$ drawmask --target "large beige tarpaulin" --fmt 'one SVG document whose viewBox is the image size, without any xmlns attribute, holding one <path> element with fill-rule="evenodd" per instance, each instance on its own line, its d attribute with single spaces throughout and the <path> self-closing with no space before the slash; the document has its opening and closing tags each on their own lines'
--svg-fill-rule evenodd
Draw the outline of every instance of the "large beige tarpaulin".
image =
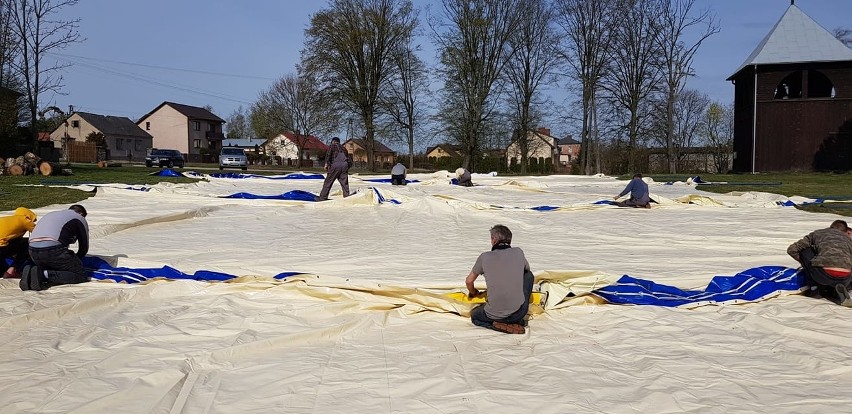
<svg viewBox="0 0 852 414">
<path fill-rule="evenodd" d="M 319 192 L 318 180 L 212 179 L 191 184 L 158 184 L 145 193 L 116 186 L 99 187 L 96 196 L 85 201 L 92 234 L 91 253 L 128 267 L 172 266 L 183 271 L 214 270 L 243 276 L 233 282 L 157 281 L 136 285 L 97 282 L 22 293 L 14 281 L 0 280 L 0 339 L 5 350 L 0 359 L 0 413 L 47 412 L 233 413 L 238 412 L 684 412 L 776 412 L 845 411 L 852 402 L 846 391 L 851 370 L 844 363 L 852 354 L 851 312 L 828 302 L 792 295 L 746 305 L 701 307 L 696 309 L 601 305 L 584 293 L 625 273 L 684 288 L 703 287 L 712 276 L 764 265 L 796 265 L 784 252 L 788 244 L 837 217 L 777 206 L 778 195 L 754 193 L 739 202 L 685 185 L 651 184 L 651 193 L 663 203 L 651 209 L 623 209 L 591 203 L 616 196 L 627 183 L 608 177 L 474 177 L 475 188 L 456 187 L 442 174 L 417 176 L 423 183 L 399 188 L 351 179 L 356 196 L 322 203 L 218 198 L 239 191 L 273 195 L 296 189 Z M 477 255 L 488 248 L 488 229 L 499 222 L 514 230 L 513 245 L 523 248 L 549 302 L 547 311 L 533 316 L 526 335 L 506 335 L 473 326 L 464 316 L 471 304 L 446 299 L 446 292 L 460 291 Z M 288 281 L 274 281 L 271 276 L 284 271 L 306 272 Z M 402 204 L 379 204 L 373 188 Z M 678 199 L 695 196 L 719 202 L 688 204 Z M 531 206 L 561 206 L 555 211 L 533 211 Z M 36 209 L 39 215 L 65 206 Z"/>
</svg>

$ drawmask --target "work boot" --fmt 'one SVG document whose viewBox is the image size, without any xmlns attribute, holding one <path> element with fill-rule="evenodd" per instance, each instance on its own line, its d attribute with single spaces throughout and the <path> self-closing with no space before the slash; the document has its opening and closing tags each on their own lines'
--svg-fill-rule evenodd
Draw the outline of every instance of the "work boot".
<svg viewBox="0 0 852 414">
<path fill-rule="evenodd" d="M 521 324 L 498 322 L 493 322 L 492 326 L 493 326 L 494 330 L 505 333 L 510 334 L 525 334 L 525 328 Z"/>
<path fill-rule="evenodd" d="M 842 284 L 836 284 L 835 287 L 839 300 L 839 305 L 847 307 L 852 307 L 852 296 L 851 298 L 848 289 Z"/>
</svg>

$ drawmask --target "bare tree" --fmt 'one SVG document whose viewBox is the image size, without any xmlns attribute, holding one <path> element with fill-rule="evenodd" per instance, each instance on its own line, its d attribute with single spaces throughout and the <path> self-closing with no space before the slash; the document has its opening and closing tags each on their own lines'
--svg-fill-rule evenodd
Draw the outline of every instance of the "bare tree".
<svg viewBox="0 0 852 414">
<path fill-rule="evenodd" d="M 385 110 L 396 126 L 403 131 L 409 157 L 409 168 L 414 168 L 415 133 L 421 120 L 424 116 L 421 100 L 428 91 L 428 78 L 425 64 L 415 53 L 415 49 L 410 42 L 404 47 L 394 52 L 392 61 L 396 68 L 396 76 L 390 84 L 389 94 L 384 101 Z"/>
<path fill-rule="evenodd" d="M 835 37 L 848 47 L 852 48 L 852 29 L 841 27 L 833 29 L 833 33 Z"/>
<path fill-rule="evenodd" d="M 319 83 L 311 73 L 306 72 L 300 68 L 296 74 L 287 74 L 274 83 L 268 90 L 261 92 L 257 100 L 252 107 L 252 124 L 258 132 L 263 132 L 265 137 L 271 137 L 288 130 L 294 132 L 296 151 L 299 160 L 303 160 L 304 148 L 311 135 L 331 133 L 338 125 L 338 117 L 327 90 L 320 89 Z"/>
<path fill-rule="evenodd" d="M 251 138 L 253 134 L 250 125 L 246 112 L 242 106 L 240 106 L 232 112 L 227 121 L 227 138 L 231 139 L 234 138 Z"/>
<path fill-rule="evenodd" d="M 657 10 L 654 2 L 629 0 L 623 0 L 617 13 L 622 23 L 613 28 L 611 39 L 612 61 L 611 69 L 604 78 L 602 84 L 622 111 L 626 111 L 627 157 L 627 172 L 637 172 L 637 142 L 644 119 L 641 119 L 643 106 L 657 89 L 661 74 L 657 68 L 658 44 L 656 40 L 657 35 L 655 22 Z"/>
<path fill-rule="evenodd" d="M 725 173 L 731 168 L 730 164 L 733 147 L 734 109 L 733 104 L 723 105 L 717 102 L 712 102 L 707 109 L 706 116 L 706 133 L 707 143 L 713 150 L 714 164 L 718 173 Z"/>
<path fill-rule="evenodd" d="M 80 19 L 62 19 L 68 12 L 68 8 L 77 4 L 77 0 L 5 0 L 12 3 L 14 11 L 10 14 L 15 38 L 19 45 L 20 55 L 15 65 L 15 71 L 22 77 L 30 118 L 30 128 L 34 141 L 38 132 L 35 124 L 42 94 L 49 92 L 59 93 L 62 86 L 62 78 L 60 71 L 69 65 L 56 63 L 51 65 L 45 64 L 44 59 L 47 54 L 61 50 L 82 39 L 77 30 Z"/>
<path fill-rule="evenodd" d="M 441 54 L 441 72 L 445 79 L 443 111 L 442 116 L 447 125 L 458 129 L 450 132 L 464 148 L 463 168 L 473 169 L 477 156 L 483 149 L 486 125 L 494 117 L 496 85 L 508 60 L 512 58 L 512 50 L 506 46 L 519 25 L 519 14 L 523 0 L 442 0 L 444 21 L 432 23 L 433 36 Z"/>
<path fill-rule="evenodd" d="M 308 71 L 312 73 L 352 111 L 359 115 L 366 129 L 365 142 L 370 169 L 375 170 L 374 154 L 375 120 L 380 109 L 380 100 L 394 75 L 393 53 L 405 47 L 417 25 L 417 17 L 410 0 L 331 0 L 329 7 L 314 14 L 306 32 L 307 38 L 303 54 Z"/>
<path fill-rule="evenodd" d="M 560 53 L 573 73 L 573 77 L 581 84 L 582 119 L 580 165 L 580 169 L 586 174 L 592 174 L 590 155 L 595 146 L 598 146 L 597 131 L 596 102 L 601 80 L 610 61 L 610 34 L 617 21 L 613 12 L 617 0 L 599 0 L 595 1 L 577 0 L 556 0 L 555 4 L 558 11 L 558 23 L 565 33 L 565 42 Z M 597 160 L 597 167 L 600 171 L 599 154 Z"/>
<path fill-rule="evenodd" d="M 664 82 L 665 120 L 665 144 L 667 149 L 668 173 L 676 173 L 678 156 L 676 152 L 675 121 L 675 105 L 679 95 L 683 91 L 687 77 L 695 75 L 692 66 L 694 56 L 703 41 L 712 35 L 719 32 L 719 25 L 714 16 L 708 8 L 693 14 L 695 0 L 656 0 L 660 2 L 658 43 L 662 60 L 661 69 Z M 686 43 L 685 37 L 693 27 L 702 28 L 698 35 L 690 34 L 691 43 Z"/>
<path fill-rule="evenodd" d="M 538 93 L 542 82 L 554 71 L 555 37 L 551 24 L 552 10 L 545 0 L 527 0 L 521 11 L 518 29 L 509 39 L 509 47 L 514 51 L 514 55 L 506 64 L 506 77 L 510 86 L 509 101 L 514 113 L 515 132 L 512 136 L 518 147 L 520 158 L 520 172 L 524 175 L 527 171 L 529 154 L 531 150 L 530 145 L 538 145 L 541 139 L 530 140 L 530 134 L 539 120 L 537 116 L 537 106 L 543 102 Z"/>
<path fill-rule="evenodd" d="M 708 95 L 693 89 L 685 89 L 678 94 L 676 100 L 672 106 L 673 114 L 670 125 L 665 113 L 668 103 L 664 98 L 657 101 L 658 108 L 657 112 L 663 115 L 656 118 L 656 127 L 653 132 L 658 145 L 665 145 L 671 137 L 671 151 L 674 161 L 674 167 L 676 172 L 686 152 L 683 150 L 703 144 L 707 135 L 707 112 L 710 102 Z M 671 131 L 671 136 L 667 134 Z"/>
</svg>

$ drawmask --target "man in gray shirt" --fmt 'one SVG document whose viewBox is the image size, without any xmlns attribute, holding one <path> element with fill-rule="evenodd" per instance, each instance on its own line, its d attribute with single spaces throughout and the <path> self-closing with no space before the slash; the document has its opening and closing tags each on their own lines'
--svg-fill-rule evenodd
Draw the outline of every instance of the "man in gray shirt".
<svg viewBox="0 0 852 414">
<path fill-rule="evenodd" d="M 648 185 L 644 182 L 640 173 L 635 173 L 633 178 L 619 195 L 614 197 L 615 200 L 629 193 L 630 193 L 630 199 L 616 204 L 621 207 L 639 207 L 650 208 L 650 201 Z"/>
<path fill-rule="evenodd" d="M 534 278 L 524 254 L 520 248 L 511 247 L 512 233 L 506 226 L 496 225 L 490 229 L 492 251 L 481 253 L 465 281 L 470 297 L 475 297 L 480 293 L 473 284 L 479 275 L 484 275 L 488 286 L 486 303 L 471 310 L 471 320 L 473 324 L 506 333 L 519 334 L 525 333 L 525 317 L 528 311 Z"/>
<path fill-rule="evenodd" d="M 352 165 L 352 161 L 351 157 L 344 147 L 340 143 L 340 139 L 334 136 L 326 154 L 325 164 L 325 168 L 327 172 L 320 194 L 317 198 L 317 201 L 323 201 L 328 200 L 328 196 L 331 188 L 335 180 L 339 181 L 344 198 L 350 196 L 348 181 L 348 171 Z"/>
<path fill-rule="evenodd" d="M 54 211 L 43 216 L 37 223 L 29 238 L 29 255 L 36 266 L 25 266 L 21 277 L 20 286 L 21 290 L 42 290 L 57 285 L 83 283 L 89 281 L 89 276 L 82 264 L 81 259 L 86 256 L 89 246 L 89 231 L 86 218 L 87 212 L 83 206 L 75 204 L 67 210 Z M 76 253 L 70 250 L 69 246 L 75 243 L 79 246 Z"/>
<path fill-rule="evenodd" d="M 391 169 L 391 181 L 392 185 L 406 185 L 406 167 L 402 163 L 398 163 Z"/>
</svg>

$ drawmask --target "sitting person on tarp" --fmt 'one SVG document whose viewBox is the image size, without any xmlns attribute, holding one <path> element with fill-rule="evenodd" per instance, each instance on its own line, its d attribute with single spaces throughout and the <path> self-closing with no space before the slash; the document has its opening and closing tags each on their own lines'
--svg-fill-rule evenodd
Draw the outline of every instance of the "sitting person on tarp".
<svg viewBox="0 0 852 414">
<path fill-rule="evenodd" d="M 790 256 L 801 264 L 804 270 L 805 284 L 811 287 L 807 294 L 815 296 L 824 296 L 846 307 L 852 307 L 852 299 L 848 291 L 852 282 L 852 239 L 847 233 L 850 229 L 844 220 L 836 220 L 828 228 L 816 230 L 788 247 L 787 252 Z"/>
<path fill-rule="evenodd" d="M 615 196 L 613 200 L 617 200 L 630 192 L 630 198 L 622 202 L 615 203 L 621 207 L 639 207 L 650 208 L 650 199 L 648 185 L 644 182 L 640 173 L 635 173 L 633 178 L 619 195 Z"/>
<path fill-rule="evenodd" d="M 29 259 L 28 250 L 28 239 L 23 237 L 25 233 L 30 232 L 34 229 L 37 218 L 36 214 L 27 208 L 18 207 L 11 216 L 0 217 L 0 266 L 3 270 L 3 278 L 19 278 L 24 264 Z M 12 259 L 12 265 L 7 268 L 6 259 Z"/>
<path fill-rule="evenodd" d="M 522 250 L 516 247 L 511 247 L 512 233 L 506 226 L 496 225 L 490 229 L 492 249 L 479 255 L 470 273 L 465 280 L 469 298 L 481 294 L 473 284 L 479 275 L 484 275 L 488 289 L 486 303 L 478 306 L 471 311 L 471 320 L 473 324 L 506 333 L 517 334 L 525 334 L 526 317 L 529 307 L 529 302 L 534 280 L 533 274 Z"/>
<path fill-rule="evenodd" d="M 471 173 L 467 170 L 463 168 L 458 168 L 456 171 L 457 185 L 462 186 L 469 187 L 473 186 L 471 178 Z"/>
<path fill-rule="evenodd" d="M 36 266 L 25 266 L 21 276 L 20 286 L 21 290 L 42 290 L 57 285 L 83 283 L 89 281 L 89 277 L 82 264 L 81 259 L 88 253 L 89 241 L 88 225 L 85 218 L 88 212 L 82 205 L 73 205 L 67 210 L 62 210 L 49 213 L 40 219 L 31 233 L 29 243 L 29 254 Z M 78 250 L 76 254 L 68 248 L 73 243 L 78 243 Z"/>
<path fill-rule="evenodd" d="M 401 163 L 397 163 L 391 170 L 391 185 L 405 185 L 407 184 L 406 180 L 406 176 L 407 172 L 406 167 Z"/>
</svg>

